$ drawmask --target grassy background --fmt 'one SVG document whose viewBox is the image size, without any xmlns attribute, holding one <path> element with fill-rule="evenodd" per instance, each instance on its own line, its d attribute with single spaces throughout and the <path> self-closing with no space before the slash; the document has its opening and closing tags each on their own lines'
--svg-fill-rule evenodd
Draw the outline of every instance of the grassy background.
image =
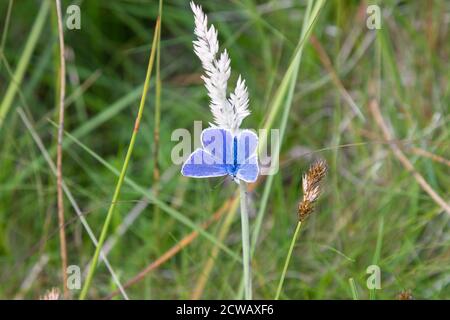
<svg viewBox="0 0 450 320">
<path fill-rule="evenodd" d="M 375 299 L 394 299 L 401 290 L 410 290 L 415 298 L 450 298 L 450 218 L 419 186 L 412 175 L 397 161 L 367 108 L 372 84 L 380 84 L 380 110 L 414 166 L 441 197 L 450 199 L 449 166 L 417 154 L 411 146 L 450 159 L 449 93 L 450 7 L 445 1 L 384 1 L 380 4 L 383 14 L 381 30 L 371 31 L 366 28 L 365 1 L 327 1 L 312 32 L 322 51 L 309 43 L 305 46 L 281 154 L 282 166 L 274 179 L 253 263 L 255 298 L 273 298 L 296 221 L 296 208 L 300 195 L 301 175 L 318 156 L 329 161 L 329 173 L 315 214 L 304 224 L 289 267 L 282 298 L 299 299 L 348 299 L 352 297 L 348 278 L 354 278 L 361 298 L 368 298 L 366 267 L 375 263 L 381 267 L 382 289 L 376 291 Z M 61 278 L 56 203 L 56 179 L 16 110 L 22 107 L 48 151 L 55 158 L 57 128 L 48 120 L 57 120 L 58 51 L 55 7 L 53 1 L 50 10 L 0 131 L 0 298 L 37 298 L 52 287 L 61 287 Z M 78 2 L 81 9 L 81 30 L 66 30 L 67 90 L 66 129 L 113 167 L 120 169 L 134 124 L 159 5 L 156 0 L 63 1 L 63 8 Z M 193 129 L 193 121 L 202 120 L 204 128 L 211 119 L 206 91 L 200 79 L 201 65 L 192 50 L 193 18 L 186 0 L 164 1 L 161 42 L 161 138 L 159 158 L 162 176 L 158 198 L 199 226 L 234 196 L 236 184 L 218 179 L 199 180 L 183 178 L 171 161 L 172 131 L 177 128 Z M 232 84 L 241 73 L 249 86 L 251 115 L 244 122 L 245 127 L 260 128 L 271 109 L 273 98 L 296 46 L 305 9 L 304 1 L 235 1 L 199 1 L 218 30 L 222 47 L 226 47 L 232 59 Z M 241 274 L 239 262 L 201 235 L 126 291 L 133 298 L 157 299 L 190 298 L 202 278 L 207 280 L 199 297 L 216 299 L 237 297 Z M 162 210 L 156 213 L 152 204 L 142 205 L 143 193 L 125 184 L 109 234 L 114 234 L 137 204 L 145 208 L 107 256 L 122 282 L 126 282 L 193 231 Z M 63 163 L 64 179 L 95 233 L 98 237 L 118 178 L 90 154 L 66 137 Z M 41 1 L 0 1 L 1 30 L 0 99 L 4 99 L 8 86 L 15 82 L 14 75 L 40 7 Z M 153 136 L 155 88 L 152 82 L 141 127 L 127 177 L 145 190 L 153 186 Z M 79 265 L 84 270 L 95 249 L 66 198 L 66 215 L 69 264 Z M 205 230 L 240 256 L 240 220 L 237 213 L 227 220 L 229 209 Z M 117 289 L 103 264 L 99 265 L 89 297 L 101 298 Z M 263 178 L 251 194 L 251 227 L 259 208 L 265 182 Z M 357 118 L 342 93 L 344 88 L 366 119 Z"/>
</svg>

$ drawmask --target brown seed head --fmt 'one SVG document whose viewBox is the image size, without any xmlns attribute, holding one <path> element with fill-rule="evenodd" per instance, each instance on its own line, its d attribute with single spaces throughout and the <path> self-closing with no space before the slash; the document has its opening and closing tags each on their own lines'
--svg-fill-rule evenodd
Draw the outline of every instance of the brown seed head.
<svg viewBox="0 0 450 320">
<path fill-rule="evenodd" d="M 328 168 L 326 162 L 323 160 L 318 160 L 312 164 L 310 168 L 307 173 L 303 175 L 302 185 L 303 191 L 303 198 L 298 207 L 298 217 L 300 221 L 303 221 L 313 212 L 314 208 L 313 204 L 319 196 L 320 192 L 320 183 L 326 174 Z"/>
<path fill-rule="evenodd" d="M 300 221 L 304 221 L 311 213 L 313 210 L 313 206 L 311 202 L 307 201 L 301 201 L 299 204 L 298 209 L 299 219 Z"/>
</svg>

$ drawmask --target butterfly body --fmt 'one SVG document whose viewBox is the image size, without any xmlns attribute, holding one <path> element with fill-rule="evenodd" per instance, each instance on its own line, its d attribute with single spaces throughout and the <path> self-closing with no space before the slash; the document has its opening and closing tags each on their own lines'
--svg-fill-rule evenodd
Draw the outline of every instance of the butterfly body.
<svg viewBox="0 0 450 320">
<path fill-rule="evenodd" d="M 227 175 L 231 176 L 237 183 L 240 179 L 247 182 L 255 182 L 259 173 L 259 169 L 256 152 L 258 140 L 256 134 L 249 130 L 244 130 L 235 135 L 228 130 L 220 128 L 208 128 L 203 131 L 201 137 L 201 141 L 203 148 L 196 149 L 189 157 L 183 165 L 181 172 L 184 176 L 198 178 L 217 177 Z"/>
</svg>

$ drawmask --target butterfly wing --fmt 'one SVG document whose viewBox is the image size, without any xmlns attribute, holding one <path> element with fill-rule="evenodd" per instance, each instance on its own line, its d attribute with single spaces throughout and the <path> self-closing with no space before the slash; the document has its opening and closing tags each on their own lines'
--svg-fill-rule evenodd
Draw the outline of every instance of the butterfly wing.
<svg viewBox="0 0 450 320">
<path fill-rule="evenodd" d="M 227 166 L 207 152 L 202 149 L 196 149 L 189 157 L 185 162 L 182 167 L 181 172 L 183 176 L 198 178 L 216 177 L 223 176 L 227 174 Z"/>
<path fill-rule="evenodd" d="M 259 168 L 257 156 L 256 154 L 245 160 L 245 163 L 239 165 L 239 169 L 237 170 L 236 177 L 237 178 L 246 182 L 254 182 L 256 181 L 259 174 Z"/>
<path fill-rule="evenodd" d="M 256 152 L 256 150 L 258 143 L 258 139 L 257 135 L 253 132 L 249 130 L 242 130 L 237 137 L 237 164 L 246 164 L 246 160 L 253 156 Z"/>
<path fill-rule="evenodd" d="M 228 130 L 221 128 L 216 128 L 208 128 L 202 131 L 201 138 L 201 142 L 204 150 L 214 157 L 219 163 L 231 165 L 234 161 L 233 150 L 233 137 L 232 133 Z"/>
<path fill-rule="evenodd" d="M 256 153 L 258 142 L 258 138 L 256 134 L 249 130 L 242 130 L 237 137 L 237 150 L 236 154 L 238 167 L 236 174 L 236 178 L 248 182 L 255 182 L 259 174 L 258 158 Z"/>
</svg>

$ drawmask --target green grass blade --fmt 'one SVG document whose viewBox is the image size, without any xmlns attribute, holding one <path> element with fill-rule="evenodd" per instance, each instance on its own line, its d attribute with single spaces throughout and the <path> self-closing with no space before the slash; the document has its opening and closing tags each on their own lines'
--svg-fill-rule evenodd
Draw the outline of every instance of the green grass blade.
<svg viewBox="0 0 450 320">
<path fill-rule="evenodd" d="M 110 223 L 115 210 L 117 201 L 118 201 L 123 183 L 135 144 L 140 123 L 143 113 L 153 66 L 156 49 L 156 44 L 158 37 L 160 25 L 158 19 L 155 28 L 155 33 L 150 56 L 142 95 L 138 113 L 128 149 L 116 187 L 114 193 L 111 204 L 106 217 L 96 249 L 82 290 L 79 298 L 81 300 L 85 299 L 94 275 L 96 269 L 99 256 L 101 249 L 106 238 Z"/>
<path fill-rule="evenodd" d="M 0 131 L 4 121 L 13 102 L 15 96 L 20 86 L 34 50 L 36 46 L 37 42 L 45 24 L 50 7 L 50 1 L 45 0 L 41 2 L 41 6 L 32 28 L 32 29 L 26 43 L 22 54 L 19 60 L 18 65 L 14 73 L 13 80 L 9 84 L 8 88 L 0 106 Z M 3 52 L 1 52 L 2 56 Z"/>
</svg>

